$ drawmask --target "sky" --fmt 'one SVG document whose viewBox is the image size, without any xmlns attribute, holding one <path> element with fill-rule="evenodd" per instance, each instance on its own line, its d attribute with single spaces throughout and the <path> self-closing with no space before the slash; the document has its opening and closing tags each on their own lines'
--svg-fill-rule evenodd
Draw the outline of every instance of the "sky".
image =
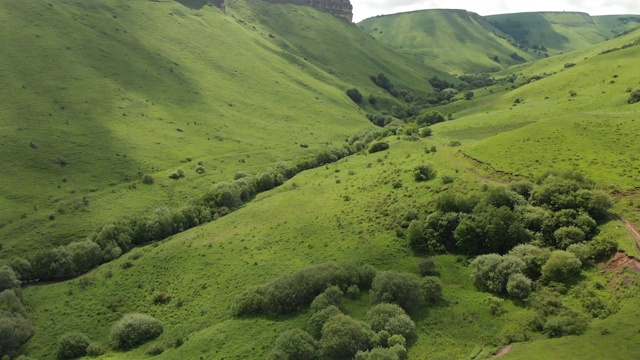
<svg viewBox="0 0 640 360">
<path fill-rule="evenodd" d="M 389 14 L 416 10 L 445 8 L 446 9 L 463 9 L 485 15 L 538 11 L 577 11 L 586 12 L 592 15 L 627 14 L 640 14 L 640 0 L 618 0 L 614 1 L 598 0 L 536 0 L 532 1 L 510 0 L 493 0 L 489 1 L 467 0 L 351 0 L 354 14 L 354 22 L 358 22 L 364 19 L 378 15 Z"/>
</svg>

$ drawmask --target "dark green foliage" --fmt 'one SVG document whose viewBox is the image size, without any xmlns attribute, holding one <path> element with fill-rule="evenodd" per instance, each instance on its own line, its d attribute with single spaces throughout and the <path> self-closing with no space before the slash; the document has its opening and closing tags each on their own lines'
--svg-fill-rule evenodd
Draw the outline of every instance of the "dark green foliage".
<svg viewBox="0 0 640 360">
<path fill-rule="evenodd" d="M 532 284 L 531 280 L 524 275 L 520 273 L 513 273 L 509 278 L 507 282 L 506 288 L 508 295 L 516 299 L 524 299 L 528 297 L 531 292 L 532 288 Z"/>
<path fill-rule="evenodd" d="M 312 360 L 317 358 L 317 345 L 315 340 L 307 333 L 299 329 L 294 329 L 292 330 L 286 331 L 279 336 L 276 341 L 273 349 L 269 356 L 269 360 Z"/>
<path fill-rule="evenodd" d="M 241 316 L 263 314 L 288 314 L 308 305 L 331 284 L 345 289 L 352 285 L 356 285 L 361 289 L 369 289 L 376 274 L 375 269 L 367 265 L 358 266 L 346 263 L 341 264 L 333 263 L 326 263 L 305 268 L 291 275 L 283 276 L 269 283 L 257 288 L 248 290 L 237 299 L 233 309 L 235 316 Z"/>
<path fill-rule="evenodd" d="M 355 88 L 351 89 L 346 90 L 346 94 L 348 95 L 351 100 L 358 104 L 360 104 L 362 101 L 363 97 L 359 90 Z"/>
<path fill-rule="evenodd" d="M 465 100 L 470 100 L 475 96 L 474 92 L 469 90 L 464 93 L 464 96 Z"/>
<path fill-rule="evenodd" d="M 428 137 L 432 135 L 432 129 L 429 127 L 424 127 L 419 129 L 419 136 L 423 137 Z"/>
<path fill-rule="evenodd" d="M 436 174 L 435 170 L 431 164 L 427 164 L 423 165 L 420 165 L 415 168 L 414 167 L 413 174 L 415 181 L 428 181 L 434 178 L 435 178 Z"/>
<path fill-rule="evenodd" d="M 418 271 L 421 275 L 426 276 L 433 276 L 438 274 L 437 267 L 433 259 L 429 257 L 421 261 L 418 266 Z"/>
<path fill-rule="evenodd" d="M 431 77 L 428 81 L 433 88 L 439 91 L 441 91 L 448 88 L 452 88 L 455 87 L 455 84 L 447 82 L 446 80 L 441 80 L 436 76 Z"/>
<path fill-rule="evenodd" d="M 510 251 L 509 250 L 508 255 L 518 258 L 524 262 L 525 266 L 522 273 L 531 279 L 538 279 L 541 275 L 541 269 L 545 262 L 549 259 L 550 253 L 549 251 L 530 244 L 522 244 L 515 247 Z"/>
<path fill-rule="evenodd" d="M 585 240 L 585 233 L 577 227 L 573 226 L 566 227 L 562 227 L 555 231 L 554 234 L 556 241 L 557 246 L 562 249 L 566 249 L 569 245 L 579 243 Z"/>
<path fill-rule="evenodd" d="M 148 174 L 144 174 L 142 177 L 142 183 L 145 184 L 150 185 L 154 183 L 154 179 L 152 175 Z"/>
<path fill-rule="evenodd" d="M 155 356 L 159 355 L 164 352 L 164 347 L 160 344 L 154 344 L 147 348 L 146 353 L 151 356 Z"/>
<path fill-rule="evenodd" d="M 573 63 L 565 63 L 564 66 L 564 68 L 570 68 L 575 66 L 577 64 Z"/>
<path fill-rule="evenodd" d="M 314 314 L 310 317 L 306 328 L 307 332 L 315 338 L 318 339 L 322 336 L 322 328 L 328 319 L 334 316 L 342 313 L 338 307 L 332 305 L 325 308 Z"/>
<path fill-rule="evenodd" d="M 387 142 L 383 142 L 381 141 L 379 142 L 373 143 L 369 148 L 368 152 L 370 153 L 374 153 L 382 151 L 389 149 L 389 145 Z"/>
<path fill-rule="evenodd" d="M 541 270 L 543 278 L 548 281 L 562 282 L 567 282 L 580 273 L 580 269 L 582 264 L 578 258 L 573 254 L 566 251 L 558 250 L 552 252 L 547 262 L 543 265 Z"/>
<path fill-rule="evenodd" d="M 508 255 L 502 256 L 496 254 L 480 255 L 472 261 L 470 265 L 471 269 L 471 279 L 478 288 L 496 293 L 505 293 L 508 280 L 511 275 L 522 272 L 525 268 L 525 263 L 521 260 L 513 256 Z"/>
<path fill-rule="evenodd" d="M 26 310 L 21 300 L 13 289 L 6 289 L 0 293 L 0 316 L 27 316 Z"/>
<path fill-rule="evenodd" d="M 374 332 L 379 332 L 386 329 L 385 328 L 389 321 L 394 318 L 402 315 L 406 315 L 406 312 L 399 306 L 395 304 L 389 303 L 381 303 L 374 306 L 367 312 L 367 316 L 368 322 Z"/>
<path fill-rule="evenodd" d="M 24 343 L 35 333 L 31 321 L 21 316 L 14 316 L 8 317 L 0 316 L 0 355 L 13 355 L 18 349 Z"/>
<path fill-rule="evenodd" d="M 348 287 L 345 293 L 345 294 L 348 298 L 355 299 L 359 298 L 361 294 L 359 287 L 356 285 L 352 285 Z"/>
<path fill-rule="evenodd" d="M 614 254 L 618 249 L 617 243 L 613 240 L 606 238 L 597 238 L 587 243 L 591 249 L 592 258 L 596 261 L 602 261 L 606 260 Z"/>
<path fill-rule="evenodd" d="M 443 294 L 443 287 L 442 283 L 440 279 L 434 276 L 425 276 L 422 281 L 422 290 L 424 298 L 427 303 L 435 303 L 439 302 L 442 298 Z"/>
<path fill-rule="evenodd" d="M 379 87 L 389 92 L 392 96 L 396 97 L 400 95 L 400 91 L 396 90 L 390 79 L 385 75 L 385 74 L 381 73 L 376 76 L 375 75 L 371 76 L 371 80 Z"/>
<path fill-rule="evenodd" d="M 354 360 L 407 360 L 407 351 L 404 345 L 397 344 L 387 348 L 377 347 L 371 350 L 367 351 L 359 351 L 355 356 Z"/>
<path fill-rule="evenodd" d="M 105 349 L 103 345 L 99 343 L 93 342 L 91 342 L 87 347 L 86 351 L 86 355 L 92 357 L 97 357 L 105 353 Z"/>
<path fill-rule="evenodd" d="M 86 350 L 89 345 L 89 339 L 86 335 L 75 332 L 65 334 L 61 337 L 58 344 L 57 355 L 57 359 L 74 359 L 80 357 L 85 356 L 87 351 Z"/>
<path fill-rule="evenodd" d="M 371 95 L 368 97 L 368 101 L 370 104 L 375 106 L 377 104 L 377 100 L 375 96 L 373 95 Z"/>
<path fill-rule="evenodd" d="M 170 295 L 165 292 L 159 292 L 154 295 L 153 300 L 153 304 L 157 305 L 161 305 L 168 304 L 171 300 L 172 299 L 171 295 Z"/>
<path fill-rule="evenodd" d="M 319 343 L 322 355 L 331 359 L 352 359 L 358 351 L 368 350 L 372 345 L 372 341 L 374 334 L 372 330 L 366 325 L 346 315 L 339 314 L 334 316 L 327 320 L 322 329 L 322 337 Z"/>
<path fill-rule="evenodd" d="M 7 289 L 12 289 L 20 286 L 21 282 L 17 278 L 14 272 L 10 267 L 5 265 L 5 266 L 0 267 L 0 292 L 1 292 Z"/>
<path fill-rule="evenodd" d="M 640 89 L 633 91 L 630 95 L 628 99 L 628 103 L 630 104 L 634 104 L 640 102 Z"/>
<path fill-rule="evenodd" d="M 440 113 L 435 111 L 431 111 L 429 112 L 425 112 L 418 116 L 416 120 L 416 123 L 420 126 L 428 126 L 445 121 L 445 117 Z"/>
<path fill-rule="evenodd" d="M 148 315 L 136 313 L 125 314 L 122 318 L 112 325 L 110 334 L 111 346 L 117 350 L 127 350 L 138 346 L 150 340 L 157 338 L 163 331 L 163 326 L 160 321 Z"/>
<path fill-rule="evenodd" d="M 422 292 L 420 280 L 413 275 L 392 270 L 390 271 L 380 272 L 373 281 L 370 294 L 371 302 L 375 304 L 380 303 L 394 303 L 406 310 L 413 310 L 422 302 Z"/>
<path fill-rule="evenodd" d="M 330 286 L 322 293 L 316 297 L 310 305 L 310 309 L 314 312 L 322 310 L 332 305 L 337 306 L 341 304 L 343 296 L 344 295 L 342 291 L 338 286 Z"/>
<path fill-rule="evenodd" d="M 503 308 L 504 300 L 496 297 L 491 296 L 486 299 L 486 304 L 488 305 L 490 314 L 498 316 L 502 314 L 506 311 Z"/>
<path fill-rule="evenodd" d="M 575 255 L 579 259 L 583 266 L 592 264 L 593 262 L 592 248 L 586 243 L 576 243 L 572 244 L 566 248 L 566 251 Z"/>
<path fill-rule="evenodd" d="M 586 331 L 588 324 L 588 320 L 580 313 L 573 311 L 565 311 L 555 316 L 549 317 L 545 323 L 542 331 L 552 338 L 561 337 L 567 335 L 576 335 L 584 333 Z"/>
</svg>

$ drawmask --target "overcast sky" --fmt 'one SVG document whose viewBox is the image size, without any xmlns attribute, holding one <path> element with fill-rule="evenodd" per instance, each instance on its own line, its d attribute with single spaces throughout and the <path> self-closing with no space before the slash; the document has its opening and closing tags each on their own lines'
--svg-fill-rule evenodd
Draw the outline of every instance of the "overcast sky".
<svg viewBox="0 0 640 360">
<path fill-rule="evenodd" d="M 358 22 L 366 18 L 384 14 L 390 14 L 415 10 L 444 8 L 451 9 L 463 9 L 485 15 L 537 11 L 579 11 L 586 12 L 592 15 L 623 14 L 640 14 L 640 0 L 618 0 L 614 1 L 596 0 L 535 0 L 531 1 L 511 0 L 497 0 L 489 1 L 465 0 L 351 0 L 354 14 L 354 22 Z"/>
</svg>

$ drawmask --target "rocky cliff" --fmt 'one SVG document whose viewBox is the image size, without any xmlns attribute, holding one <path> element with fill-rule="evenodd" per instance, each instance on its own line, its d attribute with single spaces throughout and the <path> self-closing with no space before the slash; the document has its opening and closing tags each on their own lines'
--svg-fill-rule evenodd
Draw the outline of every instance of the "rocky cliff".
<svg viewBox="0 0 640 360">
<path fill-rule="evenodd" d="M 266 2 L 273 3 L 290 4 L 305 5 L 310 6 L 315 8 L 329 13 L 335 16 L 343 18 L 352 23 L 353 16 L 352 12 L 353 8 L 349 0 L 265 0 Z"/>
</svg>

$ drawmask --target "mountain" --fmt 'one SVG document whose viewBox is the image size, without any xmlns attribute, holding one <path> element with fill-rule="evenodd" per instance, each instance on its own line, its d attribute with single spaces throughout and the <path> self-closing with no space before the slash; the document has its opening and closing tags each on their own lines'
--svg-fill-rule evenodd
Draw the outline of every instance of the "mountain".
<svg viewBox="0 0 640 360">
<path fill-rule="evenodd" d="M 402 53 L 408 54 L 426 64 L 458 74 L 496 71 L 521 62 L 533 60 L 542 57 L 542 55 L 523 51 L 517 47 L 517 43 L 508 35 L 494 27 L 482 17 L 477 14 L 463 10 L 425 10 L 419 11 L 374 17 L 362 21 L 357 25 L 379 41 Z"/>
<path fill-rule="evenodd" d="M 536 49 L 543 47 L 553 54 L 575 50 L 599 43 L 640 24 L 640 16 L 632 15 L 591 16 L 586 13 L 574 12 L 533 12 L 529 13 L 520 13 L 486 16 L 486 20 L 495 27 L 508 34 L 521 44 Z"/>
<path fill-rule="evenodd" d="M 435 75 L 453 80 L 449 75 L 392 52 L 345 20 L 307 6 L 235 0 L 222 8 L 199 2 L 109 0 L 100 2 L 29 2 L 9 0 L 0 3 L 2 43 L 0 100 L 7 105 L 0 109 L 0 156 L 6 160 L 0 183 L 2 257 L 80 240 L 105 223 L 135 216 L 146 216 L 163 207 L 178 207 L 211 188 L 212 183 L 232 179 L 238 171 L 257 173 L 280 161 L 296 161 L 372 126 L 364 115 L 375 110 L 366 102 L 359 108 L 346 95 L 344 90 L 356 87 L 364 93 L 395 105 L 398 101 L 372 83 L 369 76 L 385 72 L 397 87 L 419 94 L 432 91 L 426 80 Z M 140 183 L 143 175 L 150 174 L 156 182 L 149 186 Z M 168 177 L 181 168 L 186 177 L 176 181 Z M 204 174 L 195 173 L 199 163 L 204 167 Z"/>
</svg>

